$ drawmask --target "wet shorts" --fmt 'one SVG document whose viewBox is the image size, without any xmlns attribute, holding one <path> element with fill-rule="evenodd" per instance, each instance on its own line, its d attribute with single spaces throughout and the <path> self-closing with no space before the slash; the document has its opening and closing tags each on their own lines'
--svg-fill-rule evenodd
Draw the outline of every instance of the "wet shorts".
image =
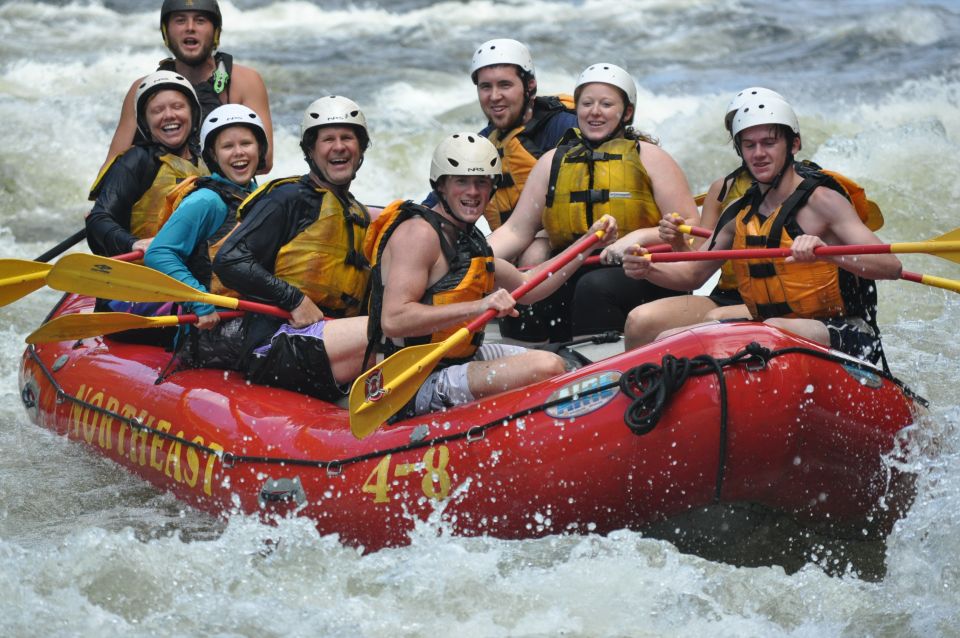
<svg viewBox="0 0 960 638">
<path fill-rule="evenodd" d="M 737 289 L 723 289 L 718 286 L 713 289 L 708 297 L 713 302 L 719 307 L 727 307 L 737 305 L 741 305 L 744 303 L 742 297 Z"/>
<path fill-rule="evenodd" d="M 827 327 L 830 339 L 830 347 L 846 354 L 875 363 L 879 361 L 882 353 L 880 339 L 874 330 L 861 317 L 847 317 L 843 318 L 837 318 L 817 319 Z"/>
<path fill-rule="evenodd" d="M 467 377 L 467 363 L 449 366 L 429 375 L 417 393 L 413 406 L 415 415 L 438 411 L 472 401 L 474 397 L 469 388 Z M 528 349 L 518 346 L 503 344 L 482 344 L 476 353 L 472 361 L 485 361 L 522 354 Z"/>
</svg>

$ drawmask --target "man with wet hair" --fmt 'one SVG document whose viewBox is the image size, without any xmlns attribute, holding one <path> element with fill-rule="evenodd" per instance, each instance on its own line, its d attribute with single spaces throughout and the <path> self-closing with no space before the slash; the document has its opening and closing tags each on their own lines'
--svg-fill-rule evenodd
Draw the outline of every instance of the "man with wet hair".
<svg viewBox="0 0 960 638">
<path fill-rule="evenodd" d="M 203 120 L 215 108 L 228 103 L 246 105 L 259 115 L 267 132 L 268 150 L 265 164 L 260 173 L 268 173 L 272 166 L 272 125 L 266 88 L 261 76 L 251 68 L 234 63 L 231 54 L 217 51 L 222 27 L 222 17 L 217 0 L 164 0 L 160 17 L 160 29 L 164 43 L 174 56 L 160 61 L 158 70 L 173 71 L 186 78 L 194 87 L 201 104 Z M 104 166 L 114 157 L 131 146 L 136 139 L 137 129 L 134 107 L 134 99 L 137 88 L 143 80 L 142 76 L 132 84 L 124 99 L 120 118 Z"/>
</svg>

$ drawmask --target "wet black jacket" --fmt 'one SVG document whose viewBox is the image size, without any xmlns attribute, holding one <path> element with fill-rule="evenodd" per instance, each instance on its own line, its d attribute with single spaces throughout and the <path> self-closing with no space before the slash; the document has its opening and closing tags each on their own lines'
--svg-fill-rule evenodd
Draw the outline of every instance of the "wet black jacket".
<svg viewBox="0 0 960 638">
<path fill-rule="evenodd" d="M 116 159 L 91 193 L 91 198 L 95 198 L 94 204 L 85 221 L 88 245 L 94 254 L 108 256 L 130 252 L 135 241 L 139 239 L 129 232 L 132 208 L 143 196 L 153 183 L 161 166 L 158 156 L 167 152 L 157 145 L 146 144 L 132 147 Z"/>
<path fill-rule="evenodd" d="M 281 248 L 318 219 L 323 195 L 317 192 L 308 174 L 297 182 L 278 186 L 265 195 L 248 210 L 240 224 L 227 239 L 214 260 L 213 269 L 224 285 L 238 292 L 242 297 L 269 304 L 291 311 L 302 302 L 304 295 L 298 288 L 274 276 L 276 258 Z"/>
</svg>

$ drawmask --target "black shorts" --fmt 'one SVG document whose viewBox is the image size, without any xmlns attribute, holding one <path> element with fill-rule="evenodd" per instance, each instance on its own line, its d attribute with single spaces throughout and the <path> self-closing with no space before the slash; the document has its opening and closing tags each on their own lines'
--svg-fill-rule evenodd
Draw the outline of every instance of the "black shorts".
<svg viewBox="0 0 960 638">
<path fill-rule="evenodd" d="M 721 289 L 718 284 L 711 292 L 708 298 L 719 307 L 726 307 L 740 305 L 744 303 L 738 289 Z"/>
<path fill-rule="evenodd" d="M 862 318 L 855 317 L 818 319 L 827 327 L 830 339 L 830 348 L 852 356 L 875 363 L 880 361 L 882 354 L 881 342 L 879 336 Z"/>
</svg>

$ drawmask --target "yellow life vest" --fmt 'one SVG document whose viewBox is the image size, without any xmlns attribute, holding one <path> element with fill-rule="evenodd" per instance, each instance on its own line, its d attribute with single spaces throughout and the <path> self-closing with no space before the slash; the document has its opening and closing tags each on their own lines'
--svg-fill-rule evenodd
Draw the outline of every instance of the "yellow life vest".
<svg viewBox="0 0 960 638">
<path fill-rule="evenodd" d="M 778 317 L 822 318 L 846 316 L 859 316 L 871 322 L 876 312 L 876 284 L 871 280 L 862 278 L 827 261 L 816 261 L 808 263 L 788 263 L 781 259 L 753 259 L 733 261 L 740 294 L 755 320 Z M 766 220 L 752 210 L 753 189 L 727 210 L 735 214 L 733 248 L 790 248 L 795 237 L 805 233 L 796 222 L 796 217 L 815 189 L 821 186 L 838 188 L 831 178 L 820 172 L 804 178 L 795 191 Z"/>
<path fill-rule="evenodd" d="M 752 185 L 752 179 L 749 172 L 741 167 L 730 176 L 725 181 L 723 193 L 724 197 L 721 201 L 721 211 L 725 210 L 728 206 L 742 197 Z M 717 287 L 722 290 L 734 290 L 738 289 L 736 274 L 733 267 L 733 261 L 726 261 L 721 268 L 721 274 Z"/>
<path fill-rule="evenodd" d="M 381 325 L 384 284 L 381 273 L 380 259 L 392 234 L 403 221 L 419 216 L 428 222 L 438 235 L 442 252 L 449 265 L 449 271 L 425 291 L 420 303 L 437 306 L 479 300 L 493 291 L 495 278 L 493 254 L 482 234 L 474 226 L 459 233 L 455 245 L 451 246 L 442 227 L 451 223 L 433 210 L 410 202 L 397 200 L 386 207 L 374 223 L 368 236 L 367 246 L 373 251 L 371 258 L 373 269 L 368 330 L 368 336 L 375 347 L 387 354 L 406 346 L 442 342 L 468 324 L 468 320 L 425 336 L 388 340 L 383 338 Z M 475 332 L 472 339 L 459 345 L 446 353 L 443 362 L 447 365 L 470 360 L 483 340 L 483 330 Z M 371 241 L 370 235 L 376 235 Z"/>
<path fill-rule="evenodd" d="M 816 261 L 809 263 L 787 263 L 783 260 L 754 259 L 750 260 L 732 260 L 740 294 L 754 319 L 762 319 L 777 316 L 789 317 L 820 318 L 841 316 L 845 314 L 845 304 L 840 292 L 838 267 L 827 261 Z M 755 248 L 766 245 L 767 236 L 781 210 L 779 209 L 762 222 L 757 215 L 749 215 L 749 206 L 736 219 L 733 249 Z M 789 248 L 793 240 L 785 229 L 781 229 L 780 247 Z"/>
<path fill-rule="evenodd" d="M 367 294 L 370 271 L 369 264 L 363 253 L 364 239 L 371 219 L 366 208 L 350 196 L 344 203 L 331 191 L 314 185 L 313 189 L 323 197 L 317 219 L 281 248 L 275 261 L 274 276 L 298 288 L 326 314 L 343 317 L 357 316 L 362 312 Z M 275 179 L 260 187 L 240 205 L 237 216 L 242 219 L 247 209 L 274 188 L 283 184 L 298 183 L 305 187 L 300 177 Z"/>
<path fill-rule="evenodd" d="M 487 206 L 484 215 L 491 229 L 495 230 L 508 218 L 515 208 L 530 172 L 543 153 L 551 149 L 553 145 L 543 148 L 534 138 L 547 121 L 560 112 L 575 113 L 573 96 L 563 94 L 535 99 L 532 119 L 506 133 L 493 129 L 487 136 L 497 149 L 501 159 L 502 177 L 500 184 Z"/>
<path fill-rule="evenodd" d="M 129 233 L 138 238 L 153 238 L 169 216 L 166 212 L 167 197 L 180 184 L 189 178 L 209 175 L 209 171 L 203 161 L 198 158 L 196 166 L 189 160 L 170 153 L 157 154 L 160 166 L 155 178 L 149 187 L 132 207 L 131 212 Z M 124 153 L 119 153 L 99 173 L 90 191 L 90 200 L 96 199 L 102 179 L 117 160 Z"/>
<path fill-rule="evenodd" d="M 654 200 L 651 181 L 641 161 L 637 141 L 623 138 L 609 140 L 595 149 L 588 148 L 581 140 L 579 129 L 574 130 L 557 149 L 553 158 L 545 209 L 542 216 L 543 225 L 548 234 L 551 246 L 555 251 L 565 248 L 588 231 L 593 222 L 607 213 L 615 218 L 621 233 L 656 226 L 661 218 L 661 213 Z"/>
<path fill-rule="evenodd" d="M 878 205 L 867 197 L 863 188 L 853 180 L 837 172 L 823 169 L 816 164 L 807 160 L 795 163 L 796 172 L 803 177 L 811 177 L 816 178 L 821 175 L 825 175 L 833 179 L 824 183 L 845 195 L 851 202 L 861 220 L 873 232 L 883 227 L 884 219 Z M 721 209 L 725 211 L 730 204 L 741 198 L 752 184 L 752 178 L 748 170 L 742 166 L 726 177 L 724 189 L 720 193 L 723 197 Z M 721 268 L 721 278 L 717 286 L 721 289 L 731 290 L 738 288 L 732 262 L 727 261 Z M 718 231 L 724 222 L 723 216 L 717 225 Z"/>
</svg>

